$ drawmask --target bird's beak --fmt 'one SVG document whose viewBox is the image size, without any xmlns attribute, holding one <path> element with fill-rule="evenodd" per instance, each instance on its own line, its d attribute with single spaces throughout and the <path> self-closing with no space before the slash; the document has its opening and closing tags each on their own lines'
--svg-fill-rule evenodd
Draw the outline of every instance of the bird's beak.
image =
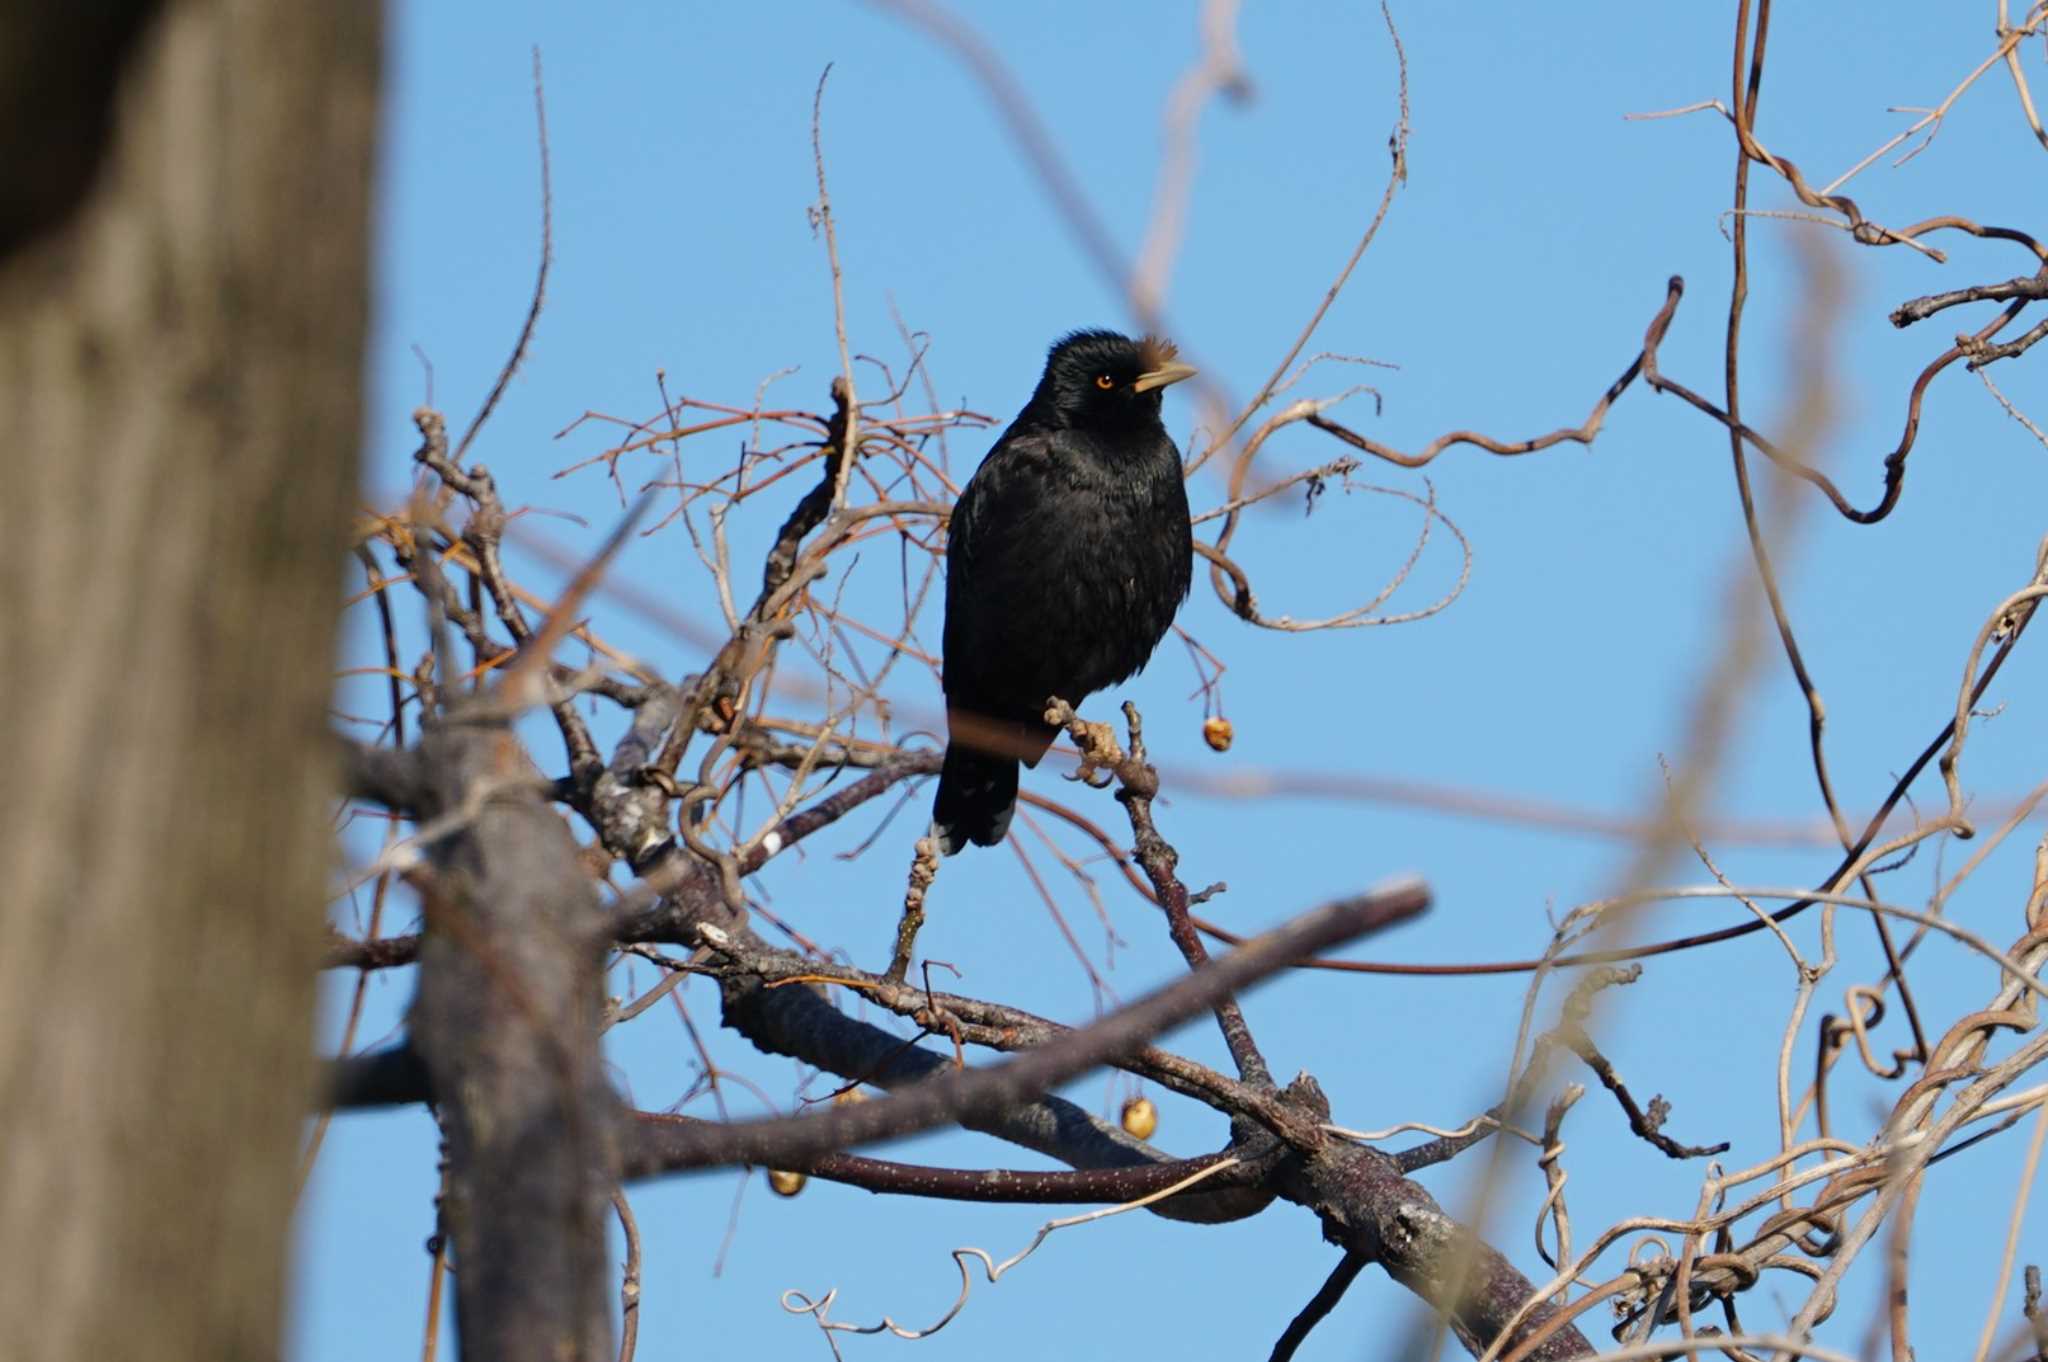
<svg viewBox="0 0 2048 1362">
<path fill-rule="evenodd" d="M 1195 375 L 1197 371 L 1194 367 L 1180 362 L 1170 360 L 1161 364 L 1158 368 L 1142 374 L 1132 384 L 1133 391 L 1141 393 L 1163 388 L 1182 381 Z"/>
</svg>

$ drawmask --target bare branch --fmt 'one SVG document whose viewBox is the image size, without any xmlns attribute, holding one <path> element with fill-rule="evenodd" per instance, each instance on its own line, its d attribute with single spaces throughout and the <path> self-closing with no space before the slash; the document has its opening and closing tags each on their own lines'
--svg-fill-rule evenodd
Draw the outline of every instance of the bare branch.
<svg viewBox="0 0 2048 1362">
<path fill-rule="evenodd" d="M 1370 1260 L 1362 1254 L 1345 1253 L 1318 1291 L 1289 1324 L 1270 1353 L 1270 1362 L 1289 1362 L 1310 1333 L 1336 1306 Z"/>
<path fill-rule="evenodd" d="M 1045 1047 L 1000 1066 L 956 1072 L 890 1098 L 784 1120 L 757 1121 L 704 1130 L 697 1128 L 664 1130 L 659 1157 L 665 1167 L 678 1170 L 739 1161 L 783 1167 L 833 1150 L 979 1116 L 1033 1099 L 1062 1081 L 1130 1050 L 1178 1022 L 1304 956 L 1422 910 L 1428 895 L 1418 881 L 1406 881 L 1305 914 L 1155 993 Z M 717 950 L 725 934 L 700 928 L 703 943 Z"/>
</svg>

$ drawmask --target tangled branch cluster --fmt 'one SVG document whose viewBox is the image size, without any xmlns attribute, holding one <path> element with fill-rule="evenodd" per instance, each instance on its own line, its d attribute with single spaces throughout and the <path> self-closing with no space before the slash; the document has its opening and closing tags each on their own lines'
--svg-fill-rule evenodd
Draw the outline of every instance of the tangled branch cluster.
<svg viewBox="0 0 2048 1362">
<path fill-rule="evenodd" d="M 337 1065 L 336 1105 L 434 1100 L 451 1147 L 447 1225 L 466 1263 L 522 1264 L 516 1243 L 535 1217 L 589 1228 L 612 1208 L 637 1246 L 621 1182 L 723 1164 L 754 1163 L 888 1192 L 976 1200 L 1105 1201 L 1215 1225 L 1287 1200 L 1312 1209 L 1343 1259 L 1274 1348 L 1286 1358 L 1371 1262 L 1427 1300 L 1470 1352 L 1487 1361 L 1591 1356 L 1576 1320 L 1610 1310 L 1622 1355 L 1801 1348 L 1864 1250 L 1889 1234 L 1885 1273 L 1902 1282 L 1927 1169 L 2027 1115 L 2048 1124 L 2048 1084 L 2021 1087 L 2048 1055 L 2036 1022 L 2048 947 L 2048 840 L 2004 928 L 1979 933 L 1943 916 L 1946 899 L 2048 796 L 2044 784 L 1989 835 L 1923 911 L 1888 901 L 1875 879 L 1892 861 L 1935 839 L 1976 837 L 1960 777 L 1976 706 L 2048 592 L 2048 540 L 2031 574 L 1989 609 L 1959 672 L 1956 706 L 1859 833 L 1848 823 L 1827 770 L 1823 704 L 1775 580 L 1771 515 L 1749 483 L 1753 452 L 1857 525 L 1883 521 L 1899 504 L 1929 384 L 1957 361 L 1976 372 L 2019 359 L 2048 332 L 2048 320 L 1998 340 L 2048 295 L 2048 249 L 2026 232 L 1943 214 L 1899 229 L 1872 222 L 1839 188 L 1887 148 L 1820 190 L 1755 133 L 1770 8 L 1739 5 L 1730 102 L 1737 154 L 1727 392 L 1712 399 L 1659 367 L 1685 288 L 1674 276 L 1637 352 L 1580 424 L 1517 440 L 1454 429 L 1410 454 L 1370 438 L 1331 414 L 1356 389 L 1269 409 L 1326 355 L 1295 368 L 1328 298 L 1255 395 L 1188 462 L 1227 469 L 1224 499 L 1196 517 L 1216 596 L 1243 622 L 1288 633 L 1414 620 L 1448 607 L 1466 582 L 1471 549 L 1429 490 L 1377 486 L 1355 477 L 1370 459 L 1415 471 L 1455 447 L 1511 458 L 1596 439 L 1613 404 L 1637 381 L 1706 415 L 1727 434 L 1752 554 L 1790 674 L 1810 709 L 1810 761 L 1842 858 L 1822 880 L 1789 890 L 1733 884 L 1693 828 L 1692 785 L 1675 786 L 1627 884 L 1567 913 L 1540 959 L 1443 965 L 1435 973 L 1527 971 L 1532 980 L 1502 1100 L 1461 1126 L 1345 1130 L 1310 1074 L 1279 1085 L 1234 995 L 1264 977 L 1309 958 L 1422 910 L 1427 892 L 1406 882 L 1330 905 L 1246 941 L 1203 922 L 1153 803 L 1162 786 L 1131 708 L 1119 733 L 1058 709 L 1082 762 L 1122 804 L 1128 838 L 1071 801 L 1025 796 L 1060 832 L 1024 821 L 1099 914 L 1104 904 L 1086 859 L 1099 854 L 1163 917 L 1188 974 L 1081 1029 L 909 980 L 909 935 L 889 969 L 861 969 L 758 901 L 748 884 L 775 857 L 938 767 L 918 710 L 892 701 L 891 685 L 931 695 L 938 661 L 921 640 L 955 491 L 948 437 L 990 420 L 936 400 L 926 341 L 905 329 L 903 371 L 851 349 L 837 308 L 841 364 L 826 411 L 728 403 L 666 393 L 652 421 L 586 415 L 562 433 L 616 427 L 611 444 L 562 471 L 608 477 L 626 514 L 612 537 L 551 600 L 512 579 L 502 550 L 517 519 L 488 469 L 463 459 L 497 394 L 453 449 L 439 412 L 418 412 L 420 489 L 410 505 L 365 518 L 356 550 L 380 624 L 389 704 L 373 742 L 347 742 L 347 793 L 394 819 L 384 851 L 355 878 L 374 887 L 369 933 L 331 942 L 327 964 L 368 971 L 419 962 L 422 994 L 405 1047 Z M 1806 457 L 1826 419 L 1821 401 L 1774 438 L 1748 424 L 1735 382 L 1754 166 L 1862 245 L 1937 252 L 1926 238 L 1953 231 L 2026 250 L 2031 273 L 1906 301 L 1890 315 L 1903 328 L 1975 302 L 2002 306 L 1920 370 L 1874 503 L 1861 508 Z M 1594 1038 L 1600 997 L 1639 978 L 1642 959 L 1756 933 L 1774 936 L 1795 979 L 1776 1057 L 1777 1148 L 1706 1168 L 1689 1212 L 1631 1216 L 1584 1237 L 1568 1216 L 1565 1122 L 1585 1089 L 1554 1074 L 1569 1056 L 1603 1084 L 1631 1133 L 1675 1160 L 1727 1153 L 1667 1135 L 1668 1103 L 1639 1099 Z M 602 1079 L 599 1036 L 643 1014 L 694 975 L 713 981 L 726 1029 L 755 1048 L 893 1095 L 754 1123 L 625 1110 Z M 1412 552 L 1370 598 L 1313 621 L 1263 611 L 1235 546 L 1254 506 L 1333 485 L 1401 499 L 1422 512 Z M 702 669 L 675 680 L 606 640 L 584 617 L 613 555 L 633 533 L 685 535 L 719 616 Z M 1410 1175 L 1488 1145 L 1498 1167 L 1516 1139 L 1531 1147 L 1547 1188 L 1533 1231 L 1552 1278 L 1534 1283 L 1442 1209 Z M 1223 1151 L 1181 1159 L 1048 1093 L 1063 1079 L 1102 1064 L 1208 1105 L 1231 1122 Z M 954 1123 L 1060 1159 L 1070 1171 L 930 1168 L 860 1156 L 854 1144 Z M 1937 934 L 1997 966 L 1981 1005 L 1941 1025 L 1916 1006 L 1907 965 Z M 1202 62 L 1175 95 L 1172 156 L 1204 97 L 1249 87 L 1233 39 L 1234 6 L 1210 4 Z M 1152 244 L 1136 271 L 1103 257 L 1142 316 L 1159 309 L 1187 194 L 1183 172 L 1166 178 Z M 1872 922 L 1886 972 L 1846 987 L 1842 1013 L 1811 1014 L 1837 963 L 1835 920 L 1845 909 Z M 1640 939 L 1649 905 L 1711 895 L 1752 913 L 1740 926 L 1663 942 Z M 1873 1077 L 1899 1086 L 1886 1111 L 1855 1131 L 1828 1102 L 1830 1076 L 1852 1045 Z M 1929 128 L 1979 75 L 2003 63 L 2045 148 L 2017 51 L 2048 28 L 2048 5 L 2005 21 L 1994 53 L 1925 121 Z M 1152 1044 L 1169 1023 L 1204 1010 L 1215 1016 L 1237 1072 L 1225 1075 Z M 1456 580 L 1433 602 L 1388 613 L 1440 526 L 1461 548 Z M 992 55 L 950 17 L 904 2 L 981 67 L 1029 145 L 1035 126 Z M 1736 647 L 1693 715 L 1700 750 L 1713 749 L 1756 650 Z M 562 1150 L 555 1170 L 518 1169 L 553 1200 L 506 1210 L 490 1190 L 541 1133 Z M 1796 1281 L 1803 1295 L 1780 1335 L 1746 1331 L 1737 1303 L 1764 1282 Z M 1261 456 L 1298 426 L 1335 438 L 1344 454 L 1262 478 Z M 1408 113 L 1404 54 L 1401 110 L 1380 205 L 1329 294 L 1342 287 L 1406 178 Z M 728 537 L 736 516 L 781 513 L 753 586 Z M 1946 809 L 1891 832 L 1890 815 L 1930 762 L 1945 781 Z M 657 966 L 659 984 L 597 1013 L 605 971 L 627 958 Z M 564 773 L 543 776 L 520 719 L 541 709 L 553 717 Z M 517 1328 L 512 1268 L 459 1280 Z M 384 903 L 398 881 L 422 903 L 420 935 L 383 935 Z M 1037 163 L 1086 239 L 1093 219 L 1045 143 Z M 431 625 L 417 657 L 401 647 L 399 588 L 417 593 Z M 557 1298 L 587 1304 L 604 1264 L 596 1236 Z M 1221 661 L 1190 638 L 1207 714 L 1221 717 Z M 1667 853 L 1690 844 L 1715 883 L 1671 888 Z M 840 265 L 819 145 L 817 207 L 838 304 Z M 1912 1042 L 1880 1061 L 1871 1034 L 1896 1003 Z M 1905 1292 L 1893 1291 L 1886 1319 L 1895 1358 L 1910 1357 Z M 685 1012 L 710 1097 L 736 1075 L 713 1058 Z M 895 562 L 889 591 L 852 578 L 864 550 Z M 916 1028 L 908 1040 L 839 1006 L 851 996 Z M 831 1293 L 789 1299 L 832 1337 Z M 1537 1026 L 1545 983 L 1572 980 L 1551 1026 Z M 1822 920 L 1817 953 L 1785 926 L 1808 909 Z M 588 706 L 610 706 L 621 730 L 606 752 Z M 1020 836 L 1017 851 L 1063 930 L 1066 921 Z M 742 437 L 730 465 L 703 458 L 709 436 Z M 1370 1146 L 1418 1128 L 1432 1138 L 1392 1154 Z M 1978 1357 L 1988 1356 L 2006 1285 L 2001 1279 Z M 628 1321 L 638 1289 L 637 1248 L 627 1263 Z M 969 1067 L 969 1046 L 1015 1057 Z M 871 368 L 882 396 L 858 396 Z"/>
</svg>

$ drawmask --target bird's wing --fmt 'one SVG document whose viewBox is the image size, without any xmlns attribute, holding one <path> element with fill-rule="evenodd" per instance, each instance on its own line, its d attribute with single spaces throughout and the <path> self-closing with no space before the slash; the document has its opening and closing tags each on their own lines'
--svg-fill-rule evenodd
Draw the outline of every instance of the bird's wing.
<svg viewBox="0 0 2048 1362">
<path fill-rule="evenodd" d="M 1012 429 L 992 449 L 961 494 L 952 513 L 948 543 L 948 621 L 954 617 L 954 602 L 978 590 L 1006 590 L 1006 577 L 1036 559 L 1031 543 L 1045 528 L 1045 518 L 1058 507 L 1059 462 L 1054 433 L 1041 431 L 1019 432 Z"/>
<path fill-rule="evenodd" d="M 1000 681 L 1006 660 L 1000 655 L 1010 603 L 1024 589 L 1023 576 L 1033 570 L 1039 557 L 1033 539 L 1046 533 L 1046 517 L 1057 508 L 1057 457 L 1051 432 L 1012 429 L 997 442 L 963 490 L 951 514 L 948 532 L 944 642 L 947 694 L 986 701 L 994 697 L 975 694 Z"/>
<path fill-rule="evenodd" d="M 957 575 L 1013 537 L 1018 514 L 1042 502 L 1055 463 L 1054 434 L 1048 431 L 1021 431 L 1012 426 L 993 447 L 962 492 L 952 512 L 949 528 L 949 572 Z"/>
</svg>

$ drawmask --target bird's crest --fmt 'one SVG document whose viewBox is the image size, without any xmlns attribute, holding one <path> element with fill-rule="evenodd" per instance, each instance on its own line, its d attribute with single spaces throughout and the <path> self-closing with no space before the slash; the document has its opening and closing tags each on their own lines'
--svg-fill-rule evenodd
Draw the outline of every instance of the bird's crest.
<svg viewBox="0 0 2048 1362">
<path fill-rule="evenodd" d="M 1171 341 L 1157 336 L 1148 335 L 1138 343 L 1140 372 L 1152 372 L 1177 358 L 1178 352 L 1177 346 Z"/>
</svg>

